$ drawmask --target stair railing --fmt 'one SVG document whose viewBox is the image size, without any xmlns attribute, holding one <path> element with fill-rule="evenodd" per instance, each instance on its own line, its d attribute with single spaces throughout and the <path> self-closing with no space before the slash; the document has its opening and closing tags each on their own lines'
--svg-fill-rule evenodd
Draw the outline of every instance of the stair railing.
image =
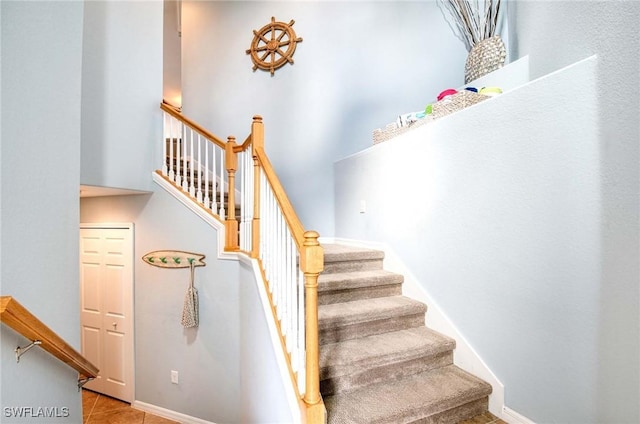
<svg viewBox="0 0 640 424">
<path fill-rule="evenodd" d="M 160 106 L 165 113 L 165 139 L 172 140 L 164 145 L 181 145 L 173 150 L 165 148 L 167 169 L 163 168 L 162 175 L 174 185 L 190 195 L 199 205 L 225 223 L 225 250 L 245 254 L 258 261 L 292 379 L 292 383 L 301 401 L 304 422 L 311 423 L 325 423 L 325 410 L 319 390 L 319 358 L 317 289 L 319 273 L 323 270 L 323 250 L 318 241 L 319 234 L 314 231 L 305 231 L 264 150 L 264 125 L 260 116 L 254 116 L 249 136 L 239 146 L 234 137 L 228 137 L 226 142 L 205 130 L 170 106 L 164 104 Z M 213 166 L 212 174 L 220 189 L 212 201 L 218 200 L 219 211 L 200 200 L 197 190 L 190 187 L 194 178 L 191 173 L 196 168 L 196 180 L 200 169 L 200 157 L 197 155 L 208 148 L 201 145 L 203 141 L 212 145 L 213 162 L 206 156 L 204 163 Z M 224 163 L 226 175 L 218 173 L 219 167 L 210 163 Z M 178 177 L 186 172 L 189 176 L 187 183 Z M 190 145 L 195 133 L 196 149 Z M 173 139 L 188 140 L 184 144 Z M 240 210 L 240 216 L 236 217 L 236 209 Z M 225 191 L 227 195 L 226 206 L 224 199 Z M 194 157 L 198 165 L 194 165 Z M 205 166 L 205 182 L 207 186 Z"/>
<path fill-rule="evenodd" d="M 34 346 L 39 346 L 46 351 L 78 372 L 78 390 L 86 383 L 99 375 L 99 369 L 73 348 L 69 344 L 11 296 L 0 296 L 0 321 L 32 342 L 24 348 L 18 346 L 15 350 L 16 354 L 16 360 L 19 362 L 21 356 Z"/>
<path fill-rule="evenodd" d="M 225 179 L 226 169 L 225 155 L 228 144 L 196 123 L 185 117 L 175 107 L 162 102 L 164 132 L 162 176 L 191 196 L 193 200 L 217 217 L 224 221 L 228 212 L 225 203 L 225 192 L 229 182 Z"/>
</svg>

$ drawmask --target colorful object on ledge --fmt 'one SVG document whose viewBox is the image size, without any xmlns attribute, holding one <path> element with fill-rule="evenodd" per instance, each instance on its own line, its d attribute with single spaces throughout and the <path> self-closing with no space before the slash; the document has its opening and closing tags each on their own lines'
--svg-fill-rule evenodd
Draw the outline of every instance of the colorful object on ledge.
<svg viewBox="0 0 640 424">
<path fill-rule="evenodd" d="M 410 125 L 419 120 L 423 118 L 428 114 L 422 111 L 418 111 L 416 112 L 408 113 L 401 115 L 399 115 L 396 124 L 398 128 L 405 127 Z"/>
<path fill-rule="evenodd" d="M 496 96 L 502 93 L 502 92 L 501 88 L 497 87 L 482 87 L 484 88 L 480 89 L 479 93 L 488 96 Z"/>
<path fill-rule="evenodd" d="M 478 91 L 479 90 L 475 87 L 465 87 L 465 90 L 477 93 Z"/>
<path fill-rule="evenodd" d="M 425 114 L 428 115 L 432 114 L 433 110 L 433 104 L 428 104 L 425 109 Z"/>
<path fill-rule="evenodd" d="M 447 89 L 443 91 L 437 96 L 437 100 L 440 101 L 446 97 L 457 93 L 457 90 L 453 89 Z"/>
</svg>

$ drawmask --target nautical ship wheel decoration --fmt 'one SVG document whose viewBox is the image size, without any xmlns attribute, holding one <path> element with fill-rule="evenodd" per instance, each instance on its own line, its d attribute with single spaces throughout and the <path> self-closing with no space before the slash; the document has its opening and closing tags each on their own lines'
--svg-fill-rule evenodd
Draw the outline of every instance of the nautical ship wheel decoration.
<svg viewBox="0 0 640 424">
<path fill-rule="evenodd" d="M 251 48 L 245 51 L 250 54 L 254 65 L 253 70 L 261 69 L 270 71 L 271 75 L 274 75 L 275 70 L 287 63 L 294 64 L 293 56 L 297 43 L 302 42 L 303 38 L 297 37 L 292 27 L 295 22 L 293 19 L 287 24 L 283 22 L 276 22 L 275 17 L 271 17 L 271 22 L 260 29 L 253 31 L 254 37 L 251 44 Z"/>
</svg>

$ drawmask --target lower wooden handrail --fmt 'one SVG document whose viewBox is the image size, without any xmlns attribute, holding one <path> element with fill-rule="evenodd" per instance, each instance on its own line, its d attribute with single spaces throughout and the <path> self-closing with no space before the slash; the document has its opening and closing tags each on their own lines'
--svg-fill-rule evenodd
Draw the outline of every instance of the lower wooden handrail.
<svg viewBox="0 0 640 424">
<path fill-rule="evenodd" d="M 0 321 L 5 324 L 26 338 L 32 341 L 40 341 L 40 347 L 45 350 L 58 359 L 77 371 L 80 375 L 79 380 L 86 380 L 98 377 L 99 369 L 74 349 L 65 341 L 11 296 L 0 296 Z"/>
</svg>

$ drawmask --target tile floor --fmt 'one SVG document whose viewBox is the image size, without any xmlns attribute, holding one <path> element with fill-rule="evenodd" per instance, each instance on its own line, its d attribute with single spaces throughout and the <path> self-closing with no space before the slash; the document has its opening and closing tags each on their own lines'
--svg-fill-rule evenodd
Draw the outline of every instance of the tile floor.
<svg viewBox="0 0 640 424">
<path fill-rule="evenodd" d="M 84 424 L 178 424 L 177 422 L 160 417 L 132 408 L 130 404 L 89 390 L 83 389 L 82 393 L 83 421 Z"/>
</svg>

